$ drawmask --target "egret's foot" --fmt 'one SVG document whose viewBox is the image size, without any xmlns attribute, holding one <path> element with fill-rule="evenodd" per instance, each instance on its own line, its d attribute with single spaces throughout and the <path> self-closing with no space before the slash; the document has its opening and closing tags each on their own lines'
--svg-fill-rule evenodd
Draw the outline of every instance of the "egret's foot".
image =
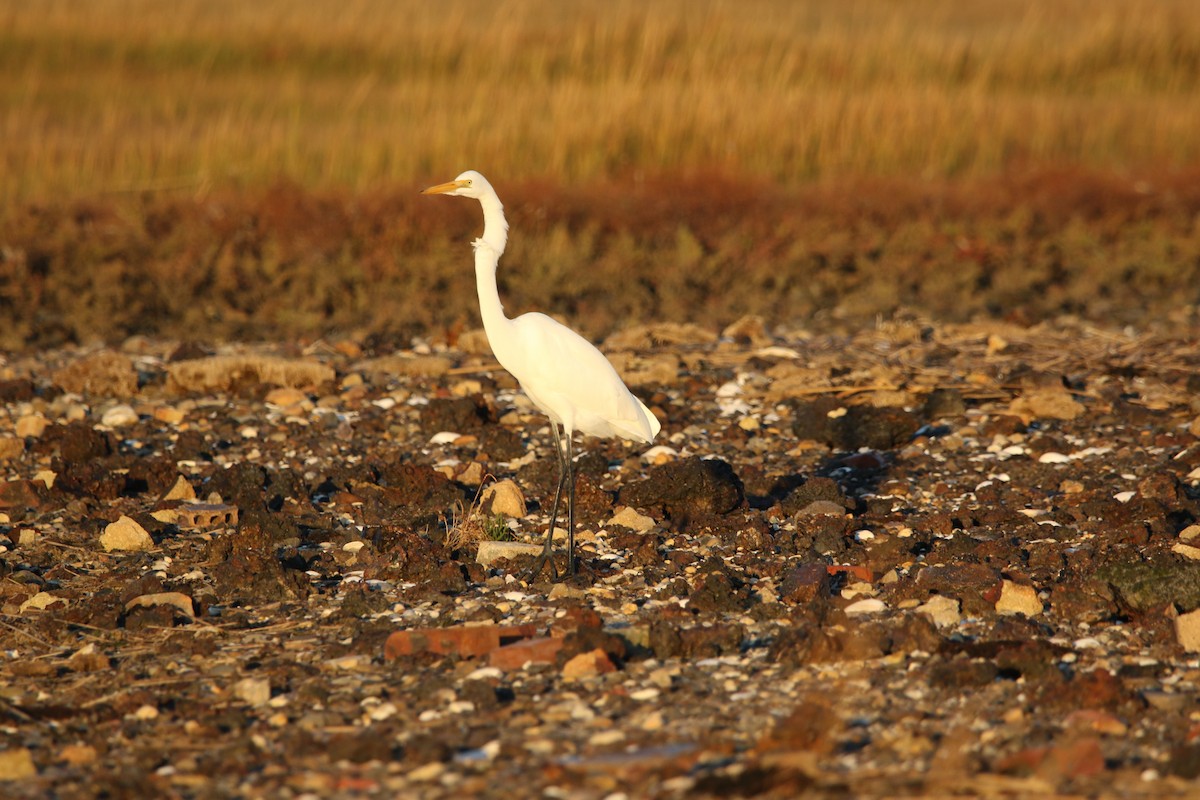
<svg viewBox="0 0 1200 800">
<path fill-rule="evenodd" d="M 521 579 L 527 583 L 532 584 L 541 572 L 544 567 L 548 566 L 550 571 L 550 578 L 552 582 L 558 582 L 559 576 L 552 551 L 548 543 L 528 571 L 521 576 Z"/>
</svg>

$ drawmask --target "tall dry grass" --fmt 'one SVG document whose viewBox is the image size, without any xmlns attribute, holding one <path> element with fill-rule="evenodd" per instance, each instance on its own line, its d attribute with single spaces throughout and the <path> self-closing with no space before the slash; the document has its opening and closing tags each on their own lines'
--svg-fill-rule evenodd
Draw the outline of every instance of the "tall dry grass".
<svg viewBox="0 0 1200 800">
<path fill-rule="evenodd" d="M 642 172 L 720 170 L 787 182 L 858 175 L 936 177 L 975 176 L 1048 163 L 1115 169 L 1200 163 L 1200 15 L 1193 0 L 847 0 L 659 0 L 655 1 L 467 0 L 439 4 L 406 0 L 257 0 L 37 0 L 0 0 L 0 201 L 8 202 L 131 190 L 252 186 L 286 177 L 309 187 L 367 187 L 445 177 L 468 165 L 513 179 L 583 180 Z"/>
</svg>

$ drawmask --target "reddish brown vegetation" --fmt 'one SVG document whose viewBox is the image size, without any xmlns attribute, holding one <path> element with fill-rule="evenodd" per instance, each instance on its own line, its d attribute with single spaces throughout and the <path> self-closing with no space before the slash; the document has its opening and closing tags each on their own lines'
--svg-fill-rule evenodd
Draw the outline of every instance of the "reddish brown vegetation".
<svg viewBox="0 0 1200 800">
<path fill-rule="evenodd" d="M 948 320 L 985 314 L 1029 321 L 1064 312 L 1134 324 L 1200 298 L 1200 170 L 1131 177 L 1056 169 L 987 181 L 926 183 L 876 180 L 790 188 L 715 175 L 663 176 L 572 186 L 498 183 L 515 231 L 500 273 L 509 312 L 538 308 L 562 314 L 594 337 L 634 321 L 671 320 L 718 326 L 750 312 L 776 322 L 859 320 L 906 309 Z M 289 184 L 267 190 L 193 198 L 157 195 L 11 209 L 0 221 L 0 310 L 9 319 L 0 346 L 13 349 L 101 339 L 113 342 L 134 334 L 206 339 L 342 336 L 366 339 L 435 335 L 477 324 L 468 242 L 479 228 L 478 209 L 468 203 L 434 202 L 408 189 L 361 195 L 307 192 Z"/>
</svg>

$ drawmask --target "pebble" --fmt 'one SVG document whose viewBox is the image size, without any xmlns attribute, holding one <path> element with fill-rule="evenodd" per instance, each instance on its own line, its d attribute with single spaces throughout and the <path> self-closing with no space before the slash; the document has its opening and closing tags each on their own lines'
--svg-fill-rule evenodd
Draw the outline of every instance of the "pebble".
<svg viewBox="0 0 1200 800">
<path fill-rule="evenodd" d="M 477 669 L 467 675 L 467 680 L 498 680 L 503 677 L 503 673 L 499 668 L 489 666 Z"/>
<path fill-rule="evenodd" d="M 23 438 L 30 437 L 37 438 L 42 435 L 49 422 L 45 417 L 39 414 L 21 416 L 17 421 L 15 427 L 15 432 L 18 437 Z"/>
<path fill-rule="evenodd" d="M 459 381 L 451 386 L 451 394 L 456 397 L 468 397 L 482 393 L 483 389 L 481 381 L 474 379 L 465 379 Z"/>
<path fill-rule="evenodd" d="M 121 427 L 133 424 L 138 421 L 138 416 L 136 412 L 130 405 L 124 404 L 118 404 L 105 411 L 101 417 L 101 423 L 106 426 L 111 427 Z"/>
<path fill-rule="evenodd" d="M 360 654 L 350 654 L 342 656 L 328 659 L 324 662 L 324 666 L 330 669 L 354 672 L 361 671 L 370 661 L 370 659 Z"/>
<path fill-rule="evenodd" d="M 638 512 L 630 507 L 624 507 L 604 524 L 608 526 L 622 526 L 638 532 L 646 532 L 653 528 L 656 524 L 653 518 Z"/>
<path fill-rule="evenodd" d="M 1200 547 L 1193 546 L 1187 544 L 1177 543 L 1170 550 L 1175 553 L 1191 560 L 1200 560 Z"/>
<path fill-rule="evenodd" d="M 245 678 L 235 683 L 232 690 L 235 697 L 250 705 L 255 706 L 265 705 L 270 699 L 271 688 L 269 679 Z"/>
<path fill-rule="evenodd" d="M 548 599 L 555 600 L 573 598 L 584 598 L 588 596 L 588 592 L 581 587 L 572 586 L 564 582 L 560 582 L 553 585 L 548 595 Z M 543 546 L 537 545 L 539 552 Z"/>
<path fill-rule="evenodd" d="M 89 745 L 73 744 L 67 744 L 60 749 L 58 755 L 59 760 L 69 765 L 78 767 L 90 764 L 96 760 L 97 756 L 97 752 L 95 748 Z"/>
<path fill-rule="evenodd" d="M 580 654 L 568 660 L 562 668 L 562 678 L 567 681 L 578 680 L 597 676 L 601 674 L 614 671 L 616 668 L 608 658 L 604 651 L 597 649 Z"/>
<path fill-rule="evenodd" d="M 650 683 L 662 689 L 668 689 L 674 684 L 674 677 L 679 671 L 664 667 L 654 670 L 649 674 L 648 679 Z"/>
<path fill-rule="evenodd" d="M 268 392 L 265 398 L 265 402 L 270 405 L 291 410 L 296 407 L 311 403 L 307 394 L 299 389 L 288 387 L 279 387 Z"/>
<path fill-rule="evenodd" d="M 80 673 L 99 672 L 109 669 L 110 665 L 108 657 L 97 651 L 94 643 L 88 643 L 70 656 L 67 660 L 70 669 L 75 672 Z"/>
<path fill-rule="evenodd" d="M 618 729 L 610 729 L 608 730 L 600 731 L 592 735 L 588 741 L 589 745 L 601 747 L 613 745 L 625 740 L 626 736 L 624 732 Z"/>
<path fill-rule="evenodd" d="M 1128 726 L 1118 718 L 1108 712 L 1092 709 L 1080 709 L 1069 714 L 1065 720 L 1065 726 L 1072 729 L 1089 731 L 1112 736 L 1124 736 L 1128 731 Z"/>
<path fill-rule="evenodd" d="M 144 704 L 133 712 L 132 718 L 143 721 L 151 721 L 157 719 L 159 715 L 159 711 L 156 706 L 148 704 Z"/>
<path fill-rule="evenodd" d="M 36 776 L 37 772 L 30 749 L 22 747 L 12 747 L 0 751 L 0 780 L 5 781 L 20 780 Z"/>
<path fill-rule="evenodd" d="M 1179 533 L 1178 538 L 1183 541 L 1187 542 L 1200 537 L 1200 524 L 1193 524 L 1185 528 Z"/>
<path fill-rule="evenodd" d="M 168 406 L 160 406 L 153 411 L 153 418 L 157 421 L 165 423 L 169 425 L 178 425 L 184 420 L 185 416 L 184 411 L 176 407 Z"/>
<path fill-rule="evenodd" d="M 541 756 L 545 756 L 553 753 L 555 749 L 555 745 L 552 741 L 542 738 L 524 742 L 523 746 L 530 754 Z"/>
<path fill-rule="evenodd" d="M 436 780 L 441 777 L 446 770 L 446 766 L 440 762 L 435 761 L 416 768 L 408 773 L 407 777 L 411 780 L 417 782 L 428 782 Z"/>
<path fill-rule="evenodd" d="M 483 465 L 477 461 L 471 461 L 467 465 L 455 478 L 464 485 L 477 486 L 483 481 L 484 475 Z"/>
<path fill-rule="evenodd" d="M 864 615 L 878 613 L 886 610 L 887 606 L 885 602 L 876 598 L 871 598 L 853 602 L 845 608 L 845 613 L 850 616 Z"/>
<path fill-rule="evenodd" d="M 148 532 L 134 520 L 126 516 L 122 515 L 118 520 L 108 525 L 99 539 L 101 546 L 107 551 L 143 551 L 153 549 L 155 545 Z"/>
<path fill-rule="evenodd" d="M 958 600 L 944 595 L 935 595 L 917 608 L 918 612 L 926 615 L 936 627 L 950 627 L 958 624 L 962 620 L 959 608 L 960 604 Z"/>
<path fill-rule="evenodd" d="M 845 507 L 837 503 L 827 500 L 814 500 L 803 507 L 796 512 L 795 516 L 800 517 L 817 516 L 822 515 L 841 516 L 845 516 L 847 512 Z"/>
<path fill-rule="evenodd" d="M 657 445 L 646 450 L 641 456 L 641 460 L 645 463 L 656 466 L 671 462 L 678 458 L 678 451 L 666 445 Z"/>
<path fill-rule="evenodd" d="M 996 602 L 995 607 L 997 614 L 1008 615 L 1022 614 L 1028 617 L 1032 617 L 1041 614 L 1043 610 L 1043 605 L 1034 587 L 1015 583 L 1005 579 L 1002 584 L 1000 595 Z"/>
<path fill-rule="evenodd" d="M 24 613 L 28 609 L 43 610 L 56 603 L 64 605 L 68 603 L 67 599 L 56 596 L 48 592 L 38 592 L 23 602 L 19 608 L 20 613 Z"/>
<path fill-rule="evenodd" d="M 1033 390 L 1014 400 L 1010 406 L 1010 412 L 1028 423 L 1034 419 L 1055 419 L 1069 421 L 1074 419 L 1086 409 L 1065 390 L 1045 388 Z"/>
<path fill-rule="evenodd" d="M 193 487 L 183 476 L 178 476 L 176 482 L 163 498 L 164 501 L 176 500 L 187 501 L 195 501 L 197 496 Z"/>
<path fill-rule="evenodd" d="M 1186 652 L 1192 653 L 1200 652 L 1200 610 L 1195 610 L 1175 617 L 1175 628 L 1177 640 Z"/>
<path fill-rule="evenodd" d="M 164 605 L 172 606 L 188 617 L 194 616 L 194 604 L 191 597 L 181 592 L 160 592 L 140 595 L 133 598 L 126 603 L 125 608 L 127 612 L 138 607 L 154 607 Z"/>
<path fill-rule="evenodd" d="M 1069 456 L 1061 453 L 1050 451 L 1042 454 L 1038 459 L 1039 463 L 1050 464 L 1069 463 L 1071 460 Z"/>
<path fill-rule="evenodd" d="M 24 453 L 25 447 L 24 440 L 16 437 L 0 436 L 0 461 L 14 459 L 19 457 Z"/>
<path fill-rule="evenodd" d="M 858 597 L 870 597 L 876 594 L 875 587 L 870 583 L 861 581 L 857 581 L 847 585 L 841 592 L 841 596 L 845 599 L 849 600 Z"/>
</svg>

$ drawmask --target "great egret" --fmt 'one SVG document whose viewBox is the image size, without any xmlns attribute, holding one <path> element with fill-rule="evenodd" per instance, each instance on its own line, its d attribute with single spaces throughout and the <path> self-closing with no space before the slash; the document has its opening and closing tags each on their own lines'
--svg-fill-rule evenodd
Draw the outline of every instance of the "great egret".
<svg viewBox="0 0 1200 800">
<path fill-rule="evenodd" d="M 585 338 L 546 315 L 534 312 L 507 319 L 497 291 L 496 270 L 507 243 L 508 226 L 499 197 L 484 175 L 470 169 L 451 181 L 425 189 L 422 194 L 441 194 L 474 198 L 481 203 L 485 223 L 482 237 L 473 240 L 478 297 L 485 331 L 496 360 L 516 378 L 534 405 L 549 416 L 559 462 L 559 478 L 544 547 L 528 576 L 535 577 L 548 562 L 553 580 L 558 577 L 552 556 L 552 539 L 564 486 L 568 486 L 568 573 L 575 573 L 574 534 L 575 478 L 573 463 L 573 435 L 577 431 L 599 437 L 618 437 L 648 444 L 660 431 L 660 423 L 651 411 L 629 391 L 607 358 Z"/>
</svg>

